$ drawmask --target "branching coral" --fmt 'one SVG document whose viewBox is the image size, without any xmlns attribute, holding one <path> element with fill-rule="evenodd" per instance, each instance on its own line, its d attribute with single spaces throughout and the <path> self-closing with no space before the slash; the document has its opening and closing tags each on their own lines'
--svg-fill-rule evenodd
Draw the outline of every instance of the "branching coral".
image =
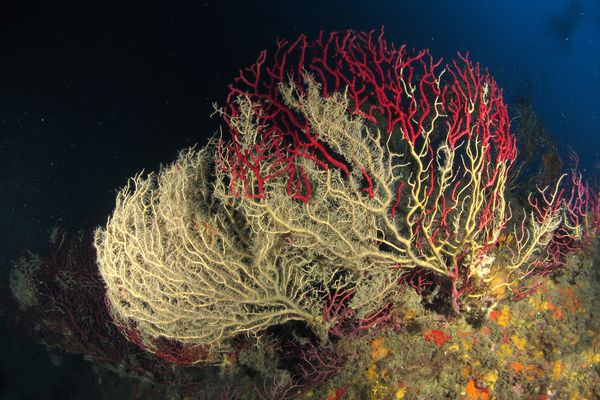
<svg viewBox="0 0 600 400">
<path fill-rule="evenodd" d="M 251 156 L 254 143 L 260 136 L 260 127 L 253 122 L 255 108 L 245 99 L 239 98 L 239 116 L 230 117 L 240 138 L 253 138 L 240 150 L 249 157 L 254 157 L 257 173 L 246 176 L 244 180 L 233 180 L 231 191 L 263 231 L 288 235 L 294 246 L 308 249 L 317 256 L 338 259 L 337 263 L 371 281 L 376 280 L 377 291 L 357 292 L 353 305 L 361 307 L 360 299 L 367 297 L 384 298 L 392 290 L 399 273 L 417 267 L 447 278 L 452 282 L 452 299 L 455 310 L 459 311 L 458 298 L 466 291 L 473 296 L 481 296 L 490 290 L 489 283 L 509 286 L 530 273 L 530 263 L 540 255 L 560 223 L 558 186 L 541 190 L 533 211 L 515 232 L 512 255 L 501 264 L 496 259 L 496 246 L 510 219 L 510 209 L 505 199 L 507 172 L 512 158 L 500 159 L 494 166 L 488 163 L 495 134 L 481 135 L 448 136 L 440 141 L 434 138 L 441 123 L 435 120 L 448 118 L 437 110 L 429 125 L 416 140 L 405 140 L 403 153 L 393 149 L 390 135 L 384 138 L 378 128 L 360 116 L 350 116 L 348 93 L 336 93 L 327 98 L 321 97 L 321 87 L 307 74 L 302 92 L 292 83 L 280 86 L 284 104 L 311 123 L 311 134 L 345 162 L 348 173 L 332 168 L 323 168 L 310 158 L 296 157 L 294 168 L 302 172 L 311 191 L 310 201 L 300 202 L 287 195 L 288 181 L 284 174 L 269 174 L 275 159 L 290 159 L 284 150 L 268 142 L 265 149 L 277 149 L 278 155 L 267 152 Z M 225 152 L 223 170 L 230 171 L 232 155 Z M 489 90 L 482 90 L 479 102 L 488 103 Z M 436 107 L 440 107 L 439 100 L 432 100 Z M 503 277 L 501 281 L 495 279 L 499 272 Z M 236 197 L 236 193 L 254 193 Z M 261 196 L 254 190 L 260 186 Z"/>
<path fill-rule="evenodd" d="M 556 265 L 556 255 L 564 256 L 566 250 L 555 234 L 560 227 L 560 238 L 573 238 L 575 223 L 564 220 L 568 209 L 575 221 L 584 213 L 576 201 L 565 203 L 560 183 L 541 189 L 529 198 L 529 208 L 514 222 L 507 196 L 507 181 L 516 150 L 501 92 L 491 77 L 465 57 L 441 70 L 427 51 L 410 56 L 404 48 L 396 49 L 381 37 L 348 31 L 308 44 L 303 36 L 291 45 L 280 41 L 274 66 L 261 76 L 265 54 L 237 80 L 249 90 L 232 87 L 227 107 L 216 109 L 231 131 L 231 141 L 211 141 L 207 147 L 183 151 L 176 162 L 156 174 L 138 175 L 118 194 L 116 208 L 106 226 L 95 233 L 100 271 L 106 283 L 111 310 L 117 322 L 139 333 L 139 342 L 151 349 L 156 337 L 205 347 L 211 355 L 200 361 L 211 362 L 213 353 L 227 350 L 233 339 L 241 334 L 257 335 L 270 327 L 293 320 L 303 321 L 323 340 L 336 322 L 326 311 L 328 301 L 340 293 L 356 318 L 370 318 L 386 307 L 399 282 L 416 270 L 427 273 L 457 314 L 462 311 L 465 297 L 481 303 L 500 289 L 514 289 L 541 271 L 545 273 Z M 296 50 L 301 53 L 288 79 L 286 62 Z"/>
<path fill-rule="evenodd" d="M 210 183 L 212 171 L 209 158 L 214 149 L 208 146 L 198 151 L 193 149 L 182 152 L 175 163 L 148 177 L 136 176 L 118 195 L 116 208 L 106 227 L 96 232 L 96 243 L 100 271 L 106 283 L 112 313 L 120 324 L 133 325 L 142 335 L 141 341 L 162 337 L 184 343 L 199 344 L 223 350 L 228 340 L 239 334 L 254 334 L 270 326 L 299 318 L 315 325 L 321 316 L 320 288 L 335 286 L 336 267 L 310 259 L 276 232 L 265 230 L 240 207 L 227 207 L 221 183 L 214 185 Z"/>
</svg>

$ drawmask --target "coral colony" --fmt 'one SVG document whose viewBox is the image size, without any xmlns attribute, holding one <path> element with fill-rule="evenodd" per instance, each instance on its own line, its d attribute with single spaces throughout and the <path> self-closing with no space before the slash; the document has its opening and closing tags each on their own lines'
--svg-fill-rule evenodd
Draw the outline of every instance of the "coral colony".
<svg viewBox="0 0 600 400">
<path fill-rule="evenodd" d="M 399 307 L 398 295 L 409 289 L 446 318 L 487 318 L 500 301 L 529 297 L 545 280 L 546 276 L 564 266 L 568 255 L 589 245 L 600 232 L 600 201 L 575 170 L 542 187 L 533 187 L 525 201 L 516 201 L 509 188 L 517 154 L 517 142 L 500 89 L 490 74 L 464 55 L 445 65 L 426 50 L 416 51 L 387 42 L 382 32 L 323 32 L 313 42 L 303 35 L 292 42 L 278 40 L 275 53 L 261 52 L 255 64 L 241 70 L 230 89 L 225 107 L 215 106 L 215 114 L 224 120 L 227 133 L 203 147 L 183 150 L 175 162 L 156 173 L 135 176 L 118 194 L 115 209 L 105 226 L 96 230 L 95 245 L 100 275 L 106 287 L 106 305 L 114 322 L 132 343 L 170 362 L 186 365 L 222 365 L 235 363 L 242 352 L 279 334 L 280 354 L 287 354 L 293 377 L 275 379 L 268 388 L 254 387 L 267 398 L 285 397 L 302 384 L 322 383 L 335 374 L 348 356 L 333 351 L 330 343 L 387 328 L 401 332 L 409 318 Z M 432 329 L 422 336 L 437 347 L 451 338 L 441 329 Z M 372 351 L 384 357 L 381 343 L 373 343 Z M 285 325 L 293 339 L 282 340 Z"/>
</svg>

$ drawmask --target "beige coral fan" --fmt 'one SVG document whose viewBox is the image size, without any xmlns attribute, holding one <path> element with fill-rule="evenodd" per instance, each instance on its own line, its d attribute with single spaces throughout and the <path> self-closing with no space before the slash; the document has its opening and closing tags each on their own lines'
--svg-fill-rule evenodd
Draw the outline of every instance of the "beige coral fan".
<svg viewBox="0 0 600 400">
<path fill-rule="evenodd" d="M 268 156 L 253 155 L 253 146 L 260 135 L 253 119 L 256 108 L 246 98 L 238 98 L 238 116 L 229 118 L 238 134 L 242 153 L 252 155 L 259 168 L 248 172 L 246 179 L 236 179 L 233 191 L 237 193 L 252 193 L 259 180 L 256 176 L 276 176 L 264 182 L 264 196 L 245 196 L 240 202 L 263 231 L 285 232 L 294 244 L 327 258 L 334 259 L 357 277 L 352 307 L 372 311 L 375 303 L 392 292 L 399 272 L 418 267 L 453 281 L 453 307 L 459 313 L 458 288 L 469 281 L 471 296 L 485 298 L 498 271 L 506 278 L 503 285 L 510 286 L 529 275 L 532 262 L 536 257 L 543 257 L 547 242 L 561 221 L 557 205 L 560 200 L 559 185 L 539 190 L 543 200 L 539 207 L 540 215 L 532 213 L 523 219 L 523 230 L 514 236 L 512 258 L 500 265 L 496 260 L 496 243 L 503 232 L 509 231 L 510 207 L 505 199 L 507 174 L 510 160 L 503 160 L 492 166 L 485 158 L 487 145 L 476 135 L 465 136 L 458 144 L 451 145 L 448 138 L 436 139 L 447 115 L 443 114 L 439 99 L 434 100 L 435 115 L 419 141 L 401 140 L 390 135 L 382 135 L 378 126 L 348 111 L 350 102 L 347 93 L 335 93 L 328 97 L 321 96 L 321 87 L 312 76 L 306 74 L 304 91 L 292 84 L 279 86 L 284 104 L 309 121 L 312 135 L 331 148 L 338 157 L 345 160 L 349 170 L 347 176 L 336 168 L 323 169 L 310 159 L 296 159 L 309 182 L 312 192 L 309 202 L 299 202 L 284 194 L 288 183 L 283 175 L 270 170 L 274 164 Z M 489 100 L 485 89 L 478 100 L 485 105 Z M 235 161 L 238 154 L 225 154 L 222 159 Z M 225 170 L 235 170 L 234 164 L 226 166 Z M 270 149 L 278 147 L 265 143 L 264 148 Z M 480 223 L 485 214 L 486 222 Z"/>
<path fill-rule="evenodd" d="M 313 263 L 293 247 L 282 245 L 283 239 L 274 233 L 255 231 L 247 223 L 243 214 L 233 207 L 224 208 L 223 202 L 228 201 L 220 187 L 210 183 L 213 171 L 210 161 L 214 148 L 212 144 L 200 150 L 189 149 L 181 153 L 177 161 L 156 174 L 138 175 L 118 194 L 116 208 L 106 227 L 97 230 L 95 238 L 100 272 L 106 283 L 112 313 L 117 321 L 135 326 L 143 338 L 165 338 L 185 343 L 206 345 L 216 348 L 226 347 L 226 341 L 241 333 L 256 334 L 265 328 L 291 320 L 303 320 L 310 324 L 316 324 L 321 314 L 321 294 L 314 288 L 325 287 L 333 271 L 319 271 L 322 266 Z"/>
</svg>

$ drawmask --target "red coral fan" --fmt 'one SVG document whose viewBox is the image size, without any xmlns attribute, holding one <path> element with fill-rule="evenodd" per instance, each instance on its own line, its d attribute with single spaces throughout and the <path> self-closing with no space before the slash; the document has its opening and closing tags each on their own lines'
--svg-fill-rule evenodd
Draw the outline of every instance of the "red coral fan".
<svg viewBox="0 0 600 400">
<path fill-rule="evenodd" d="M 264 181 L 282 174 L 288 175 L 288 194 L 305 202 L 311 198 L 311 188 L 301 166 L 293 162 L 298 156 L 313 160 L 324 169 L 335 167 L 348 174 L 350 168 L 340 155 L 334 153 L 319 141 L 309 122 L 284 104 L 279 86 L 290 81 L 304 94 L 305 90 L 304 74 L 312 74 L 321 87 L 323 97 L 346 91 L 351 101 L 351 112 L 363 118 L 399 140 L 414 142 L 422 139 L 422 132 L 434 120 L 438 109 L 447 117 L 435 127 L 446 137 L 453 150 L 465 136 L 477 135 L 484 142 L 490 166 L 505 160 L 513 161 L 516 156 L 515 138 L 509 133 L 509 120 L 500 90 L 489 74 L 470 62 L 467 56 L 459 55 L 459 60 L 442 68 L 442 61 L 434 59 L 427 50 L 410 51 L 404 46 L 398 47 L 384 39 L 383 28 L 379 34 L 351 31 L 333 32 L 327 35 L 322 32 L 316 40 L 310 42 L 305 34 L 293 41 L 278 40 L 276 52 L 269 57 L 265 49 L 254 64 L 242 70 L 230 88 L 225 115 L 233 141 L 228 146 L 228 172 L 234 183 L 238 180 L 244 181 L 246 189 L 245 197 L 262 197 Z M 260 131 L 252 152 L 242 146 L 238 132 L 231 119 L 240 115 L 238 96 L 248 97 L 257 110 L 257 121 Z M 277 171 L 263 177 L 258 170 L 258 162 L 265 159 L 277 166 Z M 250 174 L 256 177 L 257 187 L 249 186 Z M 491 167 L 487 177 L 490 182 L 497 179 Z M 369 180 L 368 171 L 364 171 L 365 179 Z M 488 101 L 479 101 L 484 94 Z"/>
</svg>

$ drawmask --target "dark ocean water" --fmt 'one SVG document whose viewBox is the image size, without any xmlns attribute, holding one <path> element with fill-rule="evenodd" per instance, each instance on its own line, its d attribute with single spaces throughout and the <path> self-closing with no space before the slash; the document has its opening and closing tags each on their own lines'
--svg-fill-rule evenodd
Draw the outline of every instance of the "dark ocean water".
<svg viewBox="0 0 600 400">
<path fill-rule="evenodd" d="M 176 157 L 178 150 L 196 143 L 203 143 L 219 129 L 219 119 L 210 117 L 213 102 L 224 104 L 228 85 L 241 67 L 252 64 L 262 49 L 273 49 L 276 38 L 294 39 L 303 32 L 314 39 L 320 30 L 372 30 L 385 26 L 386 39 L 418 49 L 429 48 L 432 54 L 450 61 L 458 51 L 470 53 L 470 57 L 490 69 L 510 102 L 529 84 L 534 107 L 564 157 L 570 147 L 579 155 L 582 172 L 592 179 L 600 170 L 600 4 L 597 0 L 467 1 L 180 1 L 56 1 L 0 0 L 0 228 L 0 271 L 4 280 L 12 262 L 25 247 L 44 252 L 52 227 L 59 224 L 69 230 L 89 229 L 104 223 L 114 204 L 115 191 L 140 169 L 152 170 Z M 74 356 L 58 360 L 48 357 L 44 348 L 34 345 L 1 327 L 0 399 L 67 399 L 87 388 L 82 398 L 103 398 L 89 364 Z"/>
</svg>

